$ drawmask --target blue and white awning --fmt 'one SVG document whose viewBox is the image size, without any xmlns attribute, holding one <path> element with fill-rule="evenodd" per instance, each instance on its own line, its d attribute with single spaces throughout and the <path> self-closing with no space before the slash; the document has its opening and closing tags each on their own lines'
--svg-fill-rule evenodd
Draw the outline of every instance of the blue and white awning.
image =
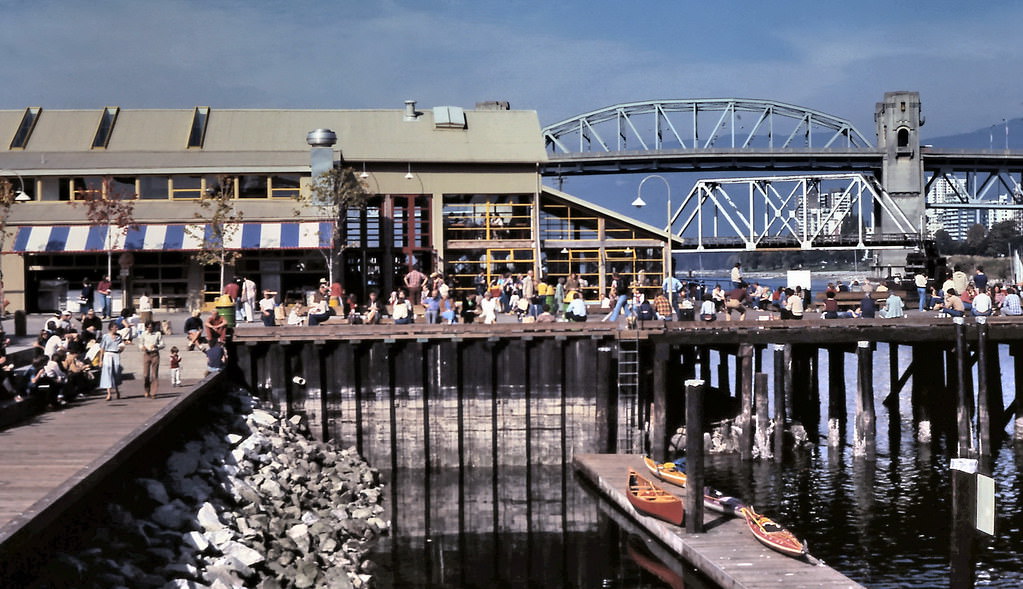
<svg viewBox="0 0 1023 589">
<path fill-rule="evenodd" d="M 209 243 L 212 227 L 202 224 L 145 224 L 133 228 L 121 229 L 105 226 L 19 226 L 11 251 L 18 253 L 57 253 L 127 251 L 191 251 L 203 249 L 203 243 Z M 334 224 L 322 222 L 291 222 L 287 223 L 242 223 L 228 226 L 225 232 L 226 248 L 236 250 L 271 249 L 314 249 L 330 247 Z"/>
</svg>

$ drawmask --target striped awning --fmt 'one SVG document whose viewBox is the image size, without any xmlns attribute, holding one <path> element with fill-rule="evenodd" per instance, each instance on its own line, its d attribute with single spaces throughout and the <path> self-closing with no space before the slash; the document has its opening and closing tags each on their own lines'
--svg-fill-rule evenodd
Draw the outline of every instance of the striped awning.
<svg viewBox="0 0 1023 589">
<path fill-rule="evenodd" d="M 11 251 L 17 253 L 58 253 L 124 251 L 191 251 L 203 249 L 203 243 L 208 243 L 212 234 L 210 225 L 194 224 L 146 224 L 126 229 L 104 226 L 23 226 L 18 228 Z M 286 223 L 242 223 L 231 226 L 225 231 L 226 248 L 234 250 L 275 249 L 312 249 L 329 247 L 333 229 L 333 223 L 317 222 L 290 222 Z"/>
</svg>

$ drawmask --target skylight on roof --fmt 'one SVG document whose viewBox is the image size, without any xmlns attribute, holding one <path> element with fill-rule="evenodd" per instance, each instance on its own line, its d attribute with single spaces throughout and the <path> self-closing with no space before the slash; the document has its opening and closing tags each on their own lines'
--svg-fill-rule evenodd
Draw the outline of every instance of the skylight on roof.
<svg viewBox="0 0 1023 589">
<path fill-rule="evenodd" d="M 451 106 L 433 107 L 435 128 L 465 129 L 467 125 L 464 111 L 461 107 Z"/>
<path fill-rule="evenodd" d="M 41 107 L 27 107 L 20 124 L 10 145 L 10 149 L 25 149 L 35 124 L 41 111 Z"/>
<path fill-rule="evenodd" d="M 189 148 L 202 148 L 204 144 L 204 140 L 207 126 L 210 107 L 196 107 L 193 113 L 193 118 L 190 130 L 187 146 Z"/>
<path fill-rule="evenodd" d="M 105 149 L 108 145 L 117 116 L 119 112 L 119 107 L 107 107 L 104 110 L 92 144 L 92 149 Z"/>
</svg>

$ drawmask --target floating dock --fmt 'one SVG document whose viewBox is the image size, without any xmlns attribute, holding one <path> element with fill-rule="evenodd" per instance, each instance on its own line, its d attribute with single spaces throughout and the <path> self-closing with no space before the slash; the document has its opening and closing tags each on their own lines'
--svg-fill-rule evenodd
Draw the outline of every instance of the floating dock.
<svg viewBox="0 0 1023 589">
<path fill-rule="evenodd" d="M 754 538 L 743 520 L 705 511 L 705 532 L 700 534 L 687 534 L 683 527 L 674 526 L 638 513 L 629 502 L 625 493 L 627 471 L 630 467 L 641 473 L 647 472 L 641 456 L 624 454 L 578 454 L 573 458 L 574 468 L 593 484 L 603 496 L 633 518 L 645 532 L 659 540 L 679 557 L 689 562 L 710 580 L 726 589 L 803 588 L 858 588 L 862 586 L 833 569 L 817 562 L 797 559 L 780 554 L 765 547 Z M 663 482 L 661 487 L 680 496 L 684 494 L 683 490 Z"/>
</svg>

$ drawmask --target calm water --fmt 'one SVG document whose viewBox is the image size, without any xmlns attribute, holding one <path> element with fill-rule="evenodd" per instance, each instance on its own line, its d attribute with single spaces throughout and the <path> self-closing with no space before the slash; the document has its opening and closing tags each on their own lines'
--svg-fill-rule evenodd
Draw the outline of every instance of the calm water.
<svg viewBox="0 0 1023 589">
<path fill-rule="evenodd" d="M 549 467 L 385 472 L 391 481 L 387 508 L 395 525 L 393 534 L 382 543 L 373 558 L 379 565 L 377 586 L 397 588 L 544 587 L 677 587 L 644 570 L 643 540 L 630 536 L 629 521 L 586 490 L 567 465 Z M 914 440 L 908 400 L 901 402 L 900 417 L 892 420 L 881 402 L 887 394 L 887 347 L 881 344 L 875 357 L 878 456 L 876 462 L 854 459 L 850 448 L 828 449 L 824 437 L 816 448 L 789 458 L 781 465 L 771 462 L 742 463 L 736 456 L 714 456 L 707 459 L 707 482 L 754 504 L 808 541 L 811 553 L 863 585 L 879 588 L 948 586 L 951 486 L 944 444 L 919 446 Z M 1023 513 L 1019 508 L 1023 487 L 1023 454 L 1002 448 L 993 462 L 997 504 L 996 537 L 981 537 L 977 546 L 977 585 L 987 587 L 1023 587 Z M 1003 386 L 1009 403 L 1014 387 L 1011 360 L 1003 346 Z M 684 574 L 687 587 L 707 586 L 682 563 L 670 562 L 675 574 Z M 847 391 L 855 391 L 855 363 L 847 359 Z M 821 354 L 819 373 L 827 375 L 827 355 Z M 909 362 L 909 350 L 903 347 L 903 367 Z M 847 440 L 853 435 L 851 418 Z"/>
</svg>

